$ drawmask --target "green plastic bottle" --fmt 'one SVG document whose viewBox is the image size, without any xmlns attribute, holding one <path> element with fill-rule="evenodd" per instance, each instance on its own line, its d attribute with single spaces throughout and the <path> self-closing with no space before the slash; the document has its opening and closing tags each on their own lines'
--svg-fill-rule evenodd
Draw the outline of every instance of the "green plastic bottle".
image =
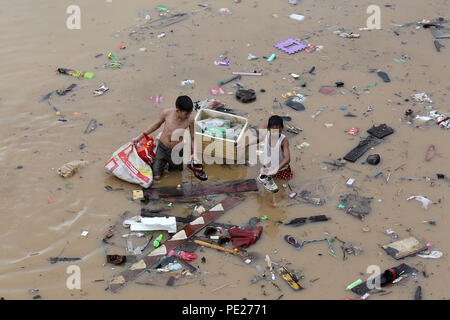
<svg viewBox="0 0 450 320">
<path fill-rule="evenodd" d="M 58 68 L 57 70 L 59 73 L 69 75 L 75 77 L 81 77 L 90 79 L 94 77 L 94 73 L 90 72 L 77 71 L 75 70 L 64 68 Z"/>
<path fill-rule="evenodd" d="M 218 128 L 214 127 L 206 127 L 205 130 L 206 131 L 210 133 L 215 135 L 224 136 L 226 133 L 225 129 Z"/>
<path fill-rule="evenodd" d="M 160 242 L 162 241 L 163 236 L 161 233 L 153 243 L 153 245 L 156 249 L 157 248 L 160 246 Z"/>
</svg>

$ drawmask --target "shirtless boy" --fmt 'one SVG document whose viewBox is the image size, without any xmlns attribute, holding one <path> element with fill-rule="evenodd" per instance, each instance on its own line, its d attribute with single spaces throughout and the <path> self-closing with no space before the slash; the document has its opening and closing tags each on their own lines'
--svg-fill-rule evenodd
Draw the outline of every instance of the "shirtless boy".
<svg viewBox="0 0 450 320">
<path fill-rule="evenodd" d="M 169 170 L 177 170 L 182 171 L 183 167 L 183 163 L 177 164 L 174 163 L 172 157 L 172 149 L 178 144 L 183 141 L 183 135 L 175 133 L 175 135 L 178 139 L 172 140 L 172 134 L 177 130 L 182 130 L 182 134 L 189 127 L 191 142 L 191 159 L 193 159 L 194 147 L 194 120 L 191 116 L 193 108 L 193 101 L 187 96 L 179 96 L 176 101 L 176 108 L 166 109 L 162 112 L 161 116 L 157 122 L 148 128 L 145 132 L 148 135 L 160 128 L 164 122 L 164 127 L 160 138 L 155 157 L 152 166 L 154 178 L 155 180 L 159 180 L 162 175 L 167 163 L 169 164 Z M 131 140 L 135 144 L 144 137 L 142 132 L 140 135 Z M 183 158 L 183 148 L 179 152 L 179 156 Z"/>
</svg>

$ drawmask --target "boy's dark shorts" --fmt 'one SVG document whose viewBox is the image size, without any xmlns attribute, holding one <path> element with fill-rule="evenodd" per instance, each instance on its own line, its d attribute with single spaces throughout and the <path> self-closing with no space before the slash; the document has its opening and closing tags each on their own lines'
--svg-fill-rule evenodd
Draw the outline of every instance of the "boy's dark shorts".
<svg viewBox="0 0 450 320">
<path fill-rule="evenodd" d="M 153 163 L 152 164 L 153 176 L 160 176 L 163 174 L 165 167 L 168 162 L 169 166 L 169 171 L 174 170 L 183 171 L 183 163 L 179 164 L 175 164 L 172 160 L 171 156 L 172 154 L 172 149 L 167 147 L 161 142 L 159 142 Z M 183 155 L 183 149 L 181 149 L 179 154 L 181 158 Z"/>
</svg>

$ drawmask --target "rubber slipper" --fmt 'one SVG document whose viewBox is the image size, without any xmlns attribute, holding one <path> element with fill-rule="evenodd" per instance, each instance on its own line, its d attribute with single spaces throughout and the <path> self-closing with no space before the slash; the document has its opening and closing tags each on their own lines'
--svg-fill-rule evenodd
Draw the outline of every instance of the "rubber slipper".
<svg viewBox="0 0 450 320">
<path fill-rule="evenodd" d="M 95 96 L 99 96 L 103 94 L 110 89 L 104 85 L 100 86 L 97 90 L 96 88 L 93 92 L 94 97 Z"/>
<path fill-rule="evenodd" d="M 205 172 L 203 171 L 194 171 L 194 176 L 198 179 L 202 181 L 207 181 L 208 179 L 208 178 Z"/>
<path fill-rule="evenodd" d="M 380 78 L 385 82 L 390 82 L 390 78 L 389 78 L 388 74 L 382 71 L 380 71 L 377 73 Z"/>
<path fill-rule="evenodd" d="M 289 235 L 285 235 L 285 238 L 284 236 L 285 241 L 292 245 L 296 248 L 301 248 L 301 244 L 299 243 L 298 242 L 293 236 Z"/>
<path fill-rule="evenodd" d="M 196 164 L 192 161 L 188 163 L 188 168 L 193 171 L 203 171 L 203 166 L 200 164 Z"/>
<path fill-rule="evenodd" d="M 196 178 L 202 181 L 204 181 L 208 180 L 208 178 L 206 174 L 203 170 L 203 166 L 200 164 L 195 164 L 195 163 L 191 161 L 187 166 L 193 173 Z"/>
</svg>

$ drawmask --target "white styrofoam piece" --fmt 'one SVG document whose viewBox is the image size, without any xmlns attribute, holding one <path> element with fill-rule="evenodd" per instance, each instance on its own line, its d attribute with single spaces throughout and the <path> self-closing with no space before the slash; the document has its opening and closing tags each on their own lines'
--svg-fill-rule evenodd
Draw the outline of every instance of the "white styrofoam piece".
<svg viewBox="0 0 450 320">
<path fill-rule="evenodd" d="M 165 230 L 171 233 L 177 233 L 176 218 L 174 217 L 153 217 L 151 218 L 142 218 L 140 222 L 136 222 L 130 221 L 130 231 L 146 231 Z"/>
</svg>

